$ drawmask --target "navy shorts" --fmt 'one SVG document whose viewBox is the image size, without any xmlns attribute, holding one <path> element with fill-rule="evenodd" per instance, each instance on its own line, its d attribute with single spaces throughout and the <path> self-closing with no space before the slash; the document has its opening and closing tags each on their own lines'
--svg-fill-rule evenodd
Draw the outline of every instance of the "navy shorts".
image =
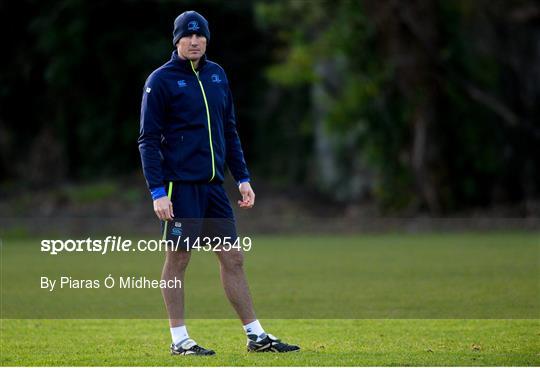
<svg viewBox="0 0 540 368">
<path fill-rule="evenodd" d="M 227 196 L 226 192 L 221 184 L 208 183 L 196 183 L 172 182 L 171 201 L 173 205 L 174 221 L 162 222 L 162 233 L 164 239 L 171 240 L 176 244 L 185 244 L 186 239 L 191 241 L 197 237 L 230 237 L 234 240 L 237 236 L 234 214 Z M 165 187 L 168 191 L 169 186 Z"/>
</svg>

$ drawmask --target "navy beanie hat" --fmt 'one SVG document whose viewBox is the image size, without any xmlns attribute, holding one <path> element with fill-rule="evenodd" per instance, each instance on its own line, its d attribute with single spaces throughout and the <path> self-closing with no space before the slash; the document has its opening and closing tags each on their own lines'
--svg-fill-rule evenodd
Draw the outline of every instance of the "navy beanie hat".
<svg viewBox="0 0 540 368">
<path fill-rule="evenodd" d="M 173 39 L 173 43 L 174 47 L 179 40 L 179 39 L 185 36 L 188 36 L 192 34 L 200 34 L 204 36 L 209 42 L 210 38 L 210 33 L 208 23 L 206 19 L 202 15 L 195 11 L 185 11 L 176 18 L 174 22 Z"/>
</svg>

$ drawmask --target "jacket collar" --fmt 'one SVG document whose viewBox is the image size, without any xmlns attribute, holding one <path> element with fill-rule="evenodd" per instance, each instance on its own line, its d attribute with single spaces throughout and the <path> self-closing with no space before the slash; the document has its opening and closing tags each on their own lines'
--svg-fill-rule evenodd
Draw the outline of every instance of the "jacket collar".
<svg viewBox="0 0 540 368">
<path fill-rule="evenodd" d="M 176 65 L 187 71 L 192 72 L 193 72 L 192 69 L 191 65 L 190 60 L 186 59 L 181 59 L 178 54 L 177 50 L 174 50 L 172 53 L 171 61 Z M 198 67 L 196 70 L 200 71 L 204 66 L 206 63 L 206 54 L 204 54 L 199 61 Z"/>
</svg>

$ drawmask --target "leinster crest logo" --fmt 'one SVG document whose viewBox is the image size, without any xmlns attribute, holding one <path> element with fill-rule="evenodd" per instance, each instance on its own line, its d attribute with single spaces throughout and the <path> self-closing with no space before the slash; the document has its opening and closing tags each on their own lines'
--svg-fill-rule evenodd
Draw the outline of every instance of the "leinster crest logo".
<svg viewBox="0 0 540 368">
<path fill-rule="evenodd" d="M 188 30 L 191 31 L 198 31 L 200 28 L 197 21 L 190 21 L 188 24 Z"/>
</svg>

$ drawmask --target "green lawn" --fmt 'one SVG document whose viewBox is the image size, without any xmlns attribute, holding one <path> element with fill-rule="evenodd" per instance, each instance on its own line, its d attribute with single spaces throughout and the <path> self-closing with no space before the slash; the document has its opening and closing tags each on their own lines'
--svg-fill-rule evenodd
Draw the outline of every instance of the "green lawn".
<svg viewBox="0 0 540 368">
<path fill-rule="evenodd" d="M 53 278 L 65 275 L 79 279 L 104 279 L 107 275 L 159 277 L 164 254 L 131 252 L 102 255 L 83 253 L 48 255 L 40 253 L 39 239 L 3 239 L 1 250 L 2 365 L 463 365 L 540 365 L 540 235 L 532 232 L 486 232 L 480 233 L 399 234 L 335 236 L 253 236 L 253 250 L 246 254 L 246 269 L 257 312 L 267 331 L 303 347 L 301 354 L 252 356 L 245 353 L 243 333 L 221 288 L 216 257 L 206 252 L 194 254 L 186 276 L 187 315 L 190 334 L 202 344 L 217 350 L 218 356 L 211 358 L 168 357 L 169 336 L 160 290 L 82 289 L 66 289 L 50 292 L 40 288 L 40 276 Z"/>
<path fill-rule="evenodd" d="M 299 353 L 283 354 L 249 354 L 245 352 L 245 339 L 239 323 L 234 320 L 193 320 L 189 322 L 189 332 L 201 345 L 213 348 L 218 354 L 213 357 L 171 357 L 168 353 L 169 336 L 166 321 L 160 320 L 3 320 L 2 325 L 2 366 L 29 365 L 39 366 L 70 365 L 156 366 L 189 365 L 235 366 L 240 365 L 257 366 L 262 365 L 283 366 L 418 365 L 427 366 L 452 365 L 471 366 L 488 365 L 516 365 L 527 366 L 540 364 L 540 322 L 532 320 L 261 320 L 266 329 L 292 342 L 300 344 L 303 350 Z"/>
<path fill-rule="evenodd" d="M 536 233 L 494 233 L 437 234 L 397 234 L 350 236 L 254 236 L 252 250 L 246 253 L 245 267 L 258 313 L 265 318 L 340 319 L 430 318 L 435 319 L 536 319 L 540 318 L 540 235 Z M 40 277 L 57 278 L 67 276 L 77 279 L 103 280 L 110 274 L 117 279 L 122 276 L 142 276 L 159 280 L 164 254 L 135 252 L 101 254 L 85 253 L 67 253 L 51 255 L 40 252 L 40 239 L 5 239 L 2 248 L 2 317 L 16 319 L 34 318 L 153 319 L 166 317 L 159 289 L 108 289 L 102 286 L 98 289 L 57 289 L 52 292 L 40 288 Z M 209 252 L 194 252 L 186 276 L 185 285 L 188 318 L 229 319 L 235 316 L 221 288 L 217 258 Z"/>
</svg>

